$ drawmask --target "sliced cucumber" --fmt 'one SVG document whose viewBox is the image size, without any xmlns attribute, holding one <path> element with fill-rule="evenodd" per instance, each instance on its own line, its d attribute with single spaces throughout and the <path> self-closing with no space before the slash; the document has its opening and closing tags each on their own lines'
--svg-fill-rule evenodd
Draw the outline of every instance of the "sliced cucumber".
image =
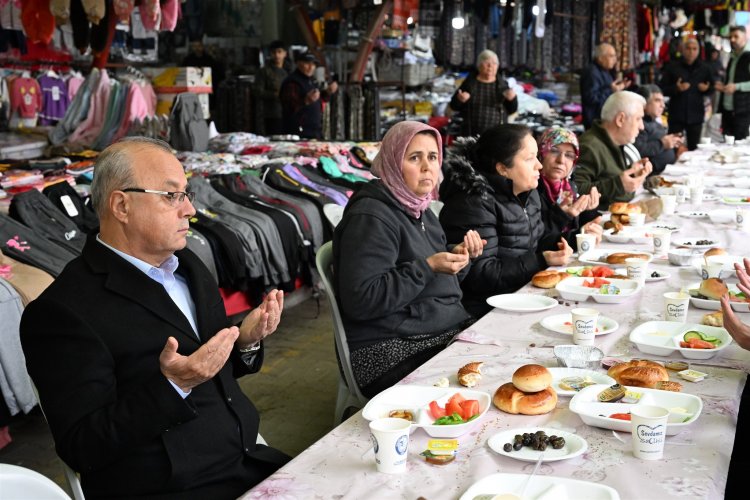
<svg viewBox="0 0 750 500">
<path fill-rule="evenodd" d="M 684 334 L 684 341 L 688 342 L 688 341 L 692 339 L 705 340 L 700 332 L 696 331 L 689 331 Z"/>
</svg>

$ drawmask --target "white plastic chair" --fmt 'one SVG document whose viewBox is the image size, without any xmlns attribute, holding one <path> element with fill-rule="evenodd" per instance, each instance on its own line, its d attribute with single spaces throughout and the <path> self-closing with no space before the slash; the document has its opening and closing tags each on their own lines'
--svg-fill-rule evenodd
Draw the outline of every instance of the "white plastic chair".
<svg viewBox="0 0 750 500">
<path fill-rule="evenodd" d="M 73 494 L 73 500 L 85 500 L 79 477 L 77 473 L 60 458 L 60 462 L 63 468 L 64 475 L 69 486 L 70 490 Z M 45 419 L 47 421 L 41 402 L 38 391 L 32 380 L 32 387 L 40 408 Z M 6 497 L 0 497 L 0 499 L 4 499 Z"/>
<path fill-rule="evenodd" d="M 356 382 L 351 365 L 350 354 L 344 328 L 333 287 L 333 272 L 332 265 L 333 259 L 332 242 L 327 242 L 318 249 L 316 256 L 316 266 L 321 277 L 330 306 L 332 316 L 336 352 L 343 376 L 342 378 L 340 373 L 336 406 L 334 418 L 334 426 L 338 426 L 342 422 L 345 411 L 350 408 L 362 409 L 368 400 L 361 392 Z"/>
<path fill-rule="evenodd" d="M 7 464 L 0 464 L 0 498 L 9 500 L 16 499 L 55 500 L 70 500 L 70 498 L 55 482 L 39 473 L 23 467 Z"/>
</svg>

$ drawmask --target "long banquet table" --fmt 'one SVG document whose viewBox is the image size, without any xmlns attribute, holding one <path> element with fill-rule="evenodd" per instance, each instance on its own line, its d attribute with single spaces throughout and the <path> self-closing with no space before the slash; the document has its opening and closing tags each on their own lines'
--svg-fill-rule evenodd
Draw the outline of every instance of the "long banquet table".
<svg viewBox="0 0 750 500">
<path fill-rule="evenodd" d="M 616 489 L 622 499 L 723 498 L 736 427 L 740 399 L 750 361 L 750 353 L 733 343 L 712 359 L 692 362 L 690 366 L 709 374 L 703 382 L 693 383 L 670 376 L 683 384 L 683 392 L 701 396 L 704 407 L 699 419 L 677 435 L 668 437 L 662 461 L 641 461 L 632 455 L 629 435 L 586 425 L 579 416 L 568 409 L 569 398 L 560 397 L 555 411 L 541 416 L 510 415 L 492 407 L 473 431 L 458 438 L 460 446 L 456 461 L 444 466 L 429 465 L 418 454 L 425 449 L 429 436 L 421 429 L 414 430 L 410 439 L 406 474 L 390 475 L 376 472 L 368 426 L 360 411 L 326 435 L 276 473 L 246 493 L 242 498 L 319 498 L 364 499 L 402 498 L 449 499 L 460 497 L 472 484 L 493 473 L 530 473 L 535 464 L 499 455 L 487 447 L 488 438 L 503 430 L 524 427 L 552 427 L 575 433 L 587 440 L 589 449 L 582 455 L 568 460 L 543 463 L 537 474 L 603 483 Z M 457 387 L 456 369 L 471 361 L 484 361 L 482 381 L 474 388 L 493 394 L 499 386 L 511 380 L 512 373 L 522 364 L 533 363 L 556 366 L 552 350 L 555 345 L 571 343 L 571 337 L 544 329 L 539 323 L 545 316 L 567 312 L 580 304 L 562 298 L 554 309 L 531 313 L 517 313 L 494 309 L 458 336 L 458 340 L 399 383 L 431 386 L 441 377 L 448 377 L 452 387 Z M 662 319 L 663 292 L 676 291 L 700 280 L 698 267 L 674 267 L 664 258 L 655 258 L 648 271 L 666 271 L 672 275 L 664 281 L 647 282 L 642 293 L 620 304 L 585 303 L 620 323 L 618 331 L 597 337 L 596 344 L 608 357 L 666 359 L 640 353 L 628 338 L 632 329 L 643 322 Z M 737 230 L 733 224 L 715 224 L 706 218 L 689 218 L 676 215 L 658 219 L 680 226 L 677 235 L 714 239 L 732 255 L 749 255 L 750 235 Z M 706 150 L 688 154 L 685 161 L 667 170 L 668 177 L 699 171 L 712 165 Z M 732 170 L 713 165 L 705 179 L 708 188 L 731 181 Z M 678 212 L 730 208 L 717 200 L 695 207 L 688 202 L 678 206 Z M 600 249 L 651 251 L 651 245 L 601 243 Z M 557 296 L 557 291 L 537 289 L 529 284 L 518 292 Z M 689 307 L 688 322 L 700 323 L 701 316 L 709 311 Z M 750 313 L 743 313 L 740 318 L 750 323 Z M 684 360 L 677 351 L 669 358 Z"/>
</svg>

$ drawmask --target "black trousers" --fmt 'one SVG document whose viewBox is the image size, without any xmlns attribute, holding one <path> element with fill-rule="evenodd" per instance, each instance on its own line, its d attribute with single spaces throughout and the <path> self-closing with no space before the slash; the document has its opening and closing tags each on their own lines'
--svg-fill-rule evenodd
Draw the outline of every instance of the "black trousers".
<svg viewBox="0 0 750 500">
<path fill-rule="evenodd" d="M 668 134 L 677 133 L 685 133 L 686 144 L 689 150 L 695 150 L 700 139 L 703 123 L 691 124 L 687 124 L 670 120 L 668 124 Z"/>
<path fill-rule="evenodd" d="M 747 498 L 747 474 L 750 469 L 750 384 L 746 382 L 741 398 L 737 421 L 735 438 L 733 450 L 730 462 L 725 492 L 725 500 Z"/>
<path fill-rule="evenodd" d="M 730 135 L 734 136 L 736 140 L 747 138 L 750 126 L 750 113 L 736 113 L 733 111 L 722 110 L 722 127 L 724 135 Z"/>
</svg>

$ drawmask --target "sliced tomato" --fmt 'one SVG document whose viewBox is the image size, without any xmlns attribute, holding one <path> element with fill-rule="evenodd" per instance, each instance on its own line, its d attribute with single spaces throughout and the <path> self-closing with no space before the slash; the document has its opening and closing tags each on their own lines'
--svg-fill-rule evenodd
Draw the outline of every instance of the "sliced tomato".
<svg viewBox="0 0 750 500">
<path fill-rule="evenodd" d="M 429 405 L 430 412 L 434 420 L 446 416 L 446 410 L 438 405 L 437 401 L 431 401 Z"/>
<path fill-rule="evenodd" d="M 462 402 L 466 400 L 466 398 L 460 393 L 455 393 L 449 400 L 448 402 L 454 401 L 460 404 Z"/>
<path fill-rule="evenodd" d="M 604 285 L 610 284 L 610 281 L 606 280 L 602 278 L 595 277 L 594 279 L 593 288 L 599 288 Z"/>
<path fill-rule="evenodd" d="M 614 413 L 609 416 L 609 418 L 631 421 L 631 415 L 626 413 Z"/>
<path fill-rule="evenodd" d="M 586 268 L 582 270 L 580 274 L 581 277 L 592 277 L 594 276 L 593 272 L 591 268 Z"/>
<path fill-rule="evenodd" d="M 683 348 L 688 348 L 691 346 L 687 343 L 689 342 L 681 341 L 680 342 L 680 347 Z"/>
<path fill-rule="evenodd" d="M 712 349 L 716 347 L 715 345 L 710 342 L 705 341 L 700 339 L 690 339 L 688 342 L 689 348 L 700 349 Z"/>
<path fill-rule="evenodd" d="M 466 400 L 462 402 L 461 401 L 460 405 L 463 411 L 462 414 L 463 418 L 468 421 L 471 417 L 480 413 L 479 408 L 479 404 L 478 400 Z"/>
<path fill-rule="evenodd" d="M 459 402 L 452 399 L 446 404 L 445 410 L 447 416 L 453 415 L 455 413 L 463 418 L 463 410 Z"/>
<path fill-rule="evenodd" d="M 606 266 L 596 266 L 592 268 L 593 277 L 606 278 L 615 274 L 614 270 Z"/>
</svg>

